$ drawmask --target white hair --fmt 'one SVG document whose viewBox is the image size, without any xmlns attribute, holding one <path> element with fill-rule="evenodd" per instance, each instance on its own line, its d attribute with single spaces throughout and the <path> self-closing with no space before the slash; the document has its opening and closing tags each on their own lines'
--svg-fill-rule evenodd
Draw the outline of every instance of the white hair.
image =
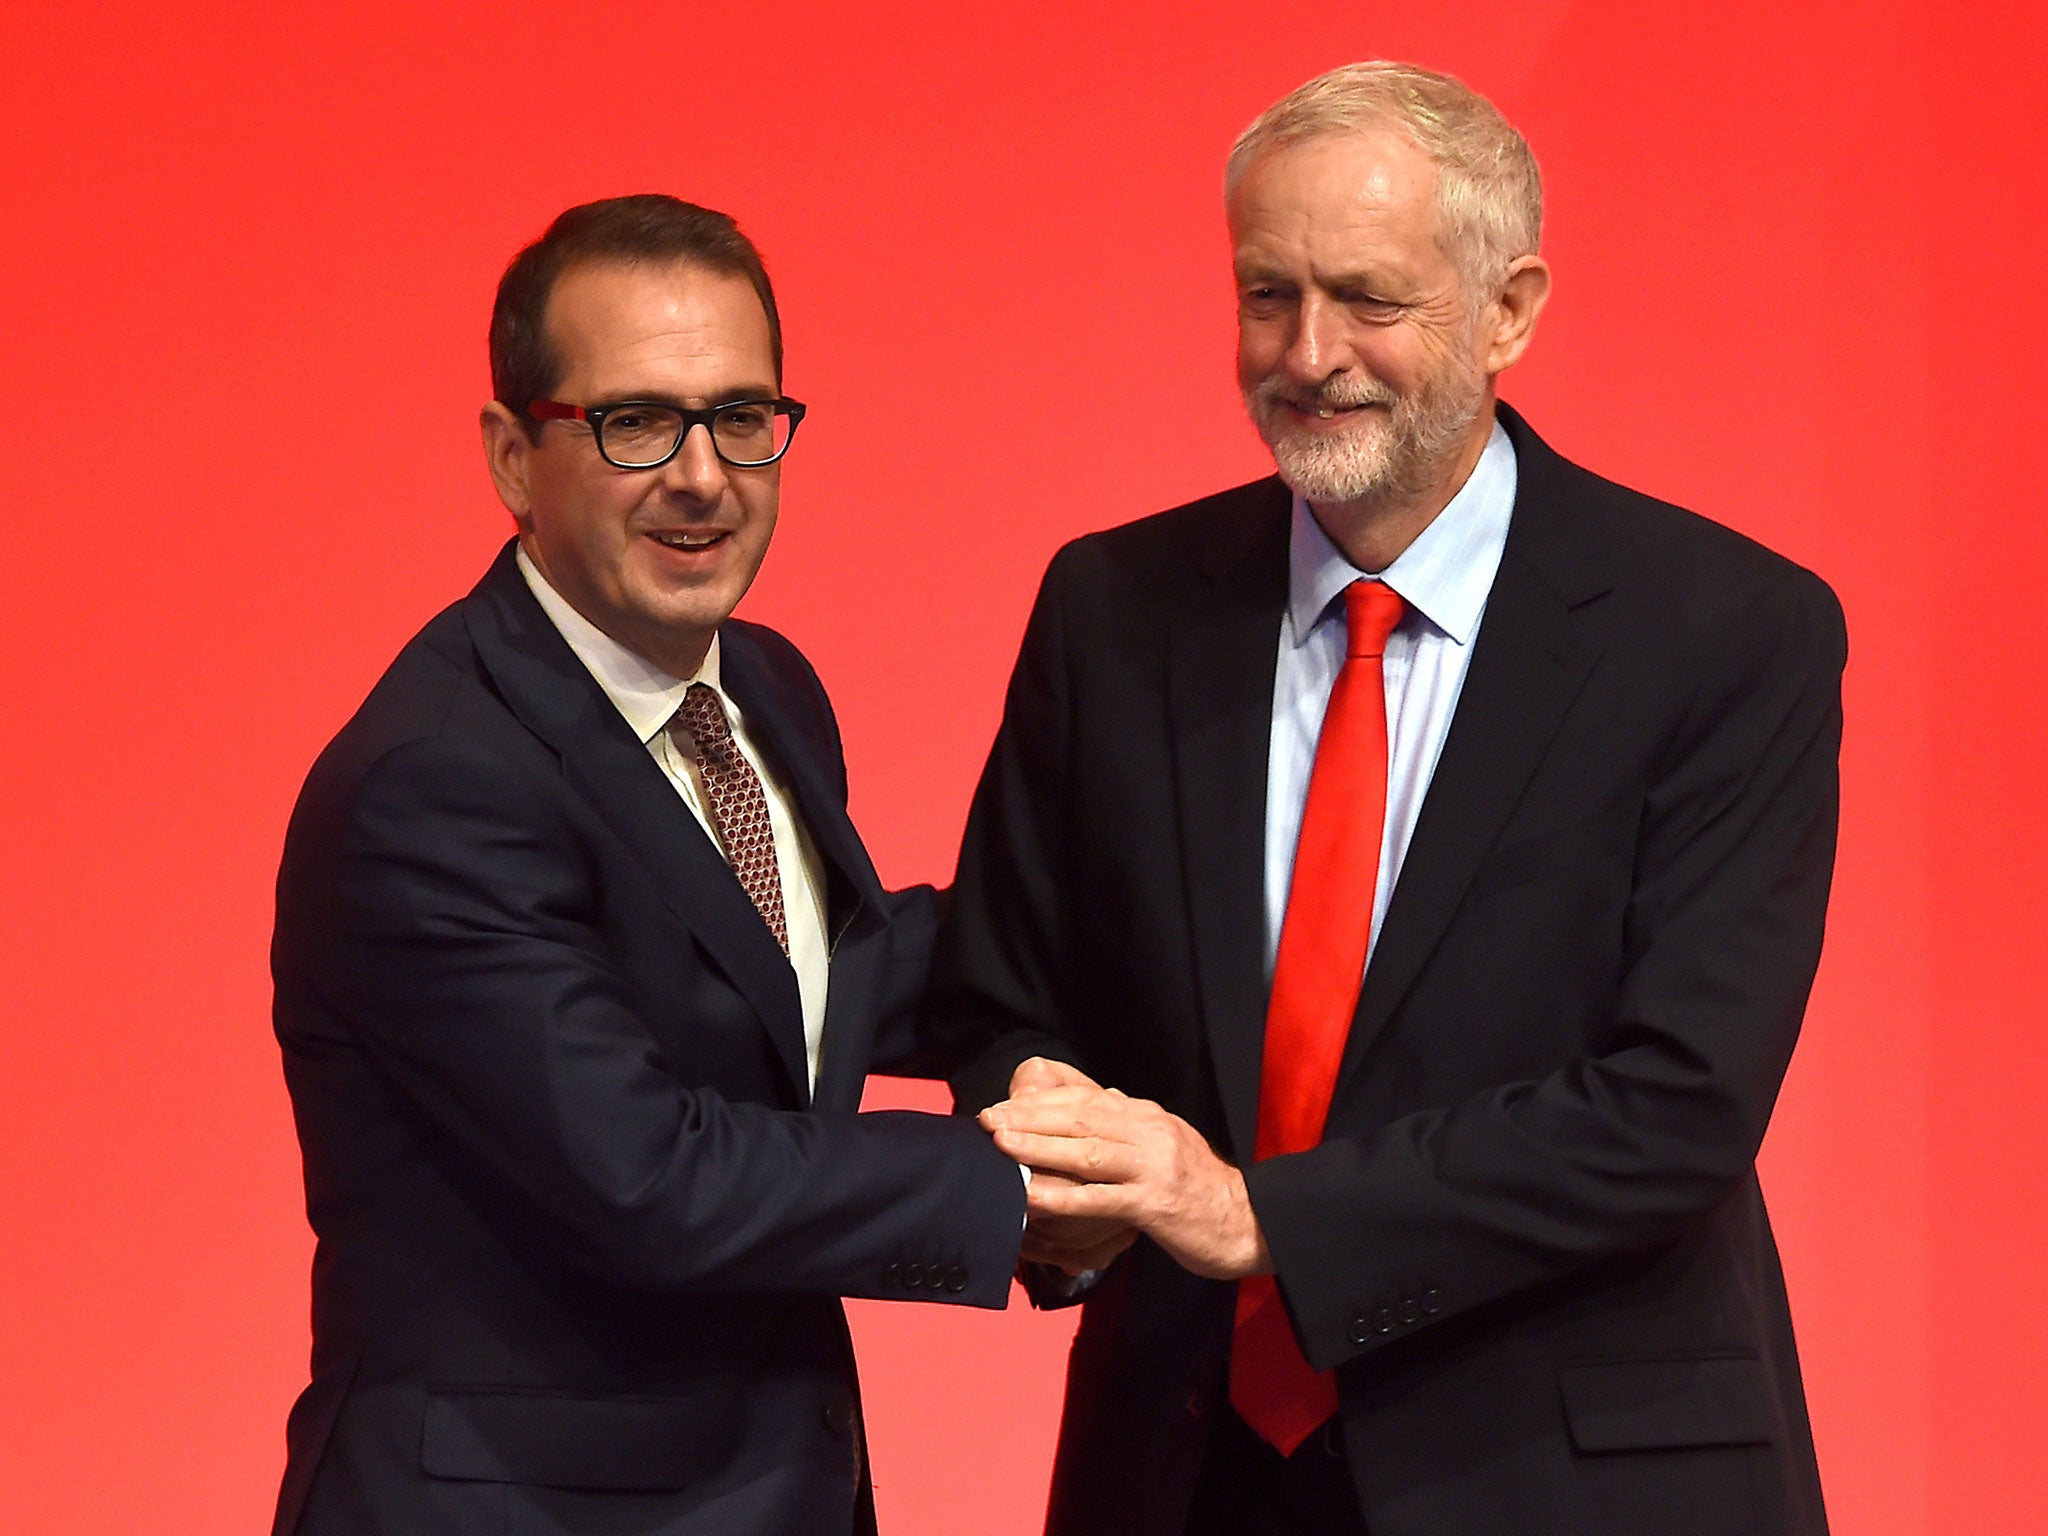
<svg viewBox="0 0 2048 1536">
<path fill-rule="evenodd" d="M 1319 137 L 1392 127 L 1406 133 L 1436 166 L 1439 242 L 1478 302 L 1498 291 L 1513 260 L 1537 252 L 1542 222 L 1542 193 L 1539 169 L 1525 140 L 1489 101 L 1454 78 L 1397 62 L 1371 61 L 1342 66 L 1306 83 L 1264 111 L 1238 138 L 1225 165 L 1225 194 L 1230 198 L 1253 163 L 1272 151 Z"/>
</svg>

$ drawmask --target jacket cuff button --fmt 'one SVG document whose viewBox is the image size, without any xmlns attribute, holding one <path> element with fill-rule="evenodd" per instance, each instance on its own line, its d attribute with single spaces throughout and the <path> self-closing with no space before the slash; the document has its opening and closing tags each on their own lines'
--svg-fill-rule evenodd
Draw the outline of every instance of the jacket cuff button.
<svg viewBox="0 0 2048 1536">
<path fill-rule="evenodd" d="M 964 1291 L 969 1279 L 969 1272 L 964 1266 L 953 1265 L 946 1270 L 943 1281 L 944 1289 L 950 1293 L 958 1294 Z"/>
</svg>

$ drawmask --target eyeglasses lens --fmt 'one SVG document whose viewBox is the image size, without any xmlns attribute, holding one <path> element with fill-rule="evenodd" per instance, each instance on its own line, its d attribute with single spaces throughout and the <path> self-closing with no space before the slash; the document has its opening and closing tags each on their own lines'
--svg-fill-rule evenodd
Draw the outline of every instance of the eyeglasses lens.
<svg viewBox="0 0 2048 1536">
<path fill-rule="evenodd" d="M 646 467 L 661 463 L 675 451 L 686 423 L 680 413 L 657 405 L 614 410 L 603 419 L 599 446 L 607 459 L 620 467 Z M 787 448 L 793 422 L 767 402 L 743 402 L 719 410 L 710 426 L 716 451 L 727 462 L 741 467 L 772 462 Z"/>
</svg>

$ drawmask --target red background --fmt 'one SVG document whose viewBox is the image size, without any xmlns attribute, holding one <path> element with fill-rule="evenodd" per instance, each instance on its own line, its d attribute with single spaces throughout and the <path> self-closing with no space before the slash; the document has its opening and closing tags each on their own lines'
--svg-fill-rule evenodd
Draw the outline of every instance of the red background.
<svg viewBox="0 0 2048 1536">
<path fill-rule="evenodd" d="M 473 581 L 506 531 L 476 446 L 489 292 L 508 255 L 570 202 L 656 187 L 735 211 L 769 254 L 789 319 L 789 390 L 812 404 L 774 553 L 746 609 L 805 645 L 840 704 L 861 822 L 886 878 L 944 878 L 1031 592 L 1063 539 L 1263 472 L 1234 395 L 1218 167 L 1235 130 L 1283 90 L 1333 64 L 1380 53 L 1451 69 L 1494 97 L 1534 142 L 1549 184 L 1556 299 L 1506 393 L 1568 455 L 1749 531 L 1827 575 L 1851 616 L 1844 842 L 1829 944 L 1811 1015 L 1765 1154 L 1837 1531 L 1958 1536 L 2039 1530 L 2048 1403 L 2047 1164 L 2036 1128 L 2048 922 L 2042 394 L 2043 8 L 1877 3 L 1833 20 L 1782 0 L 1506 0 L 1385 12 L 1332 3 L 1033 5 L 995 21 L 955 6 L 452 8 L 369 2 L 329 13 L 254 6 L 11 8 L 0 22 L 0 352 L 10 372 L 0 472 L 1 927 L 8 956 L 0 1098 L 0 1528 L 19 1536 L 264 1530 L 305 1353 L 308 1252 L 294 1144 L 266 1016 L 269 888 L 286 812 L 305 768 L 406 636 Z M 896 1536 L 1024 1536 L 1041 1512 L 1068 1319 L 857 1306 L 884 1529 Z"/>
</svg>

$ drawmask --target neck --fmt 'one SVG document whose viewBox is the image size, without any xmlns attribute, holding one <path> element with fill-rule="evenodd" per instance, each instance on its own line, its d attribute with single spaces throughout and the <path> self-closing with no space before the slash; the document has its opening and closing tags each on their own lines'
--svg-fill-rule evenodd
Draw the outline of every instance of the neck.
<svg viewBox="0 0 2048 1536">
<path fill-rule="evenodd" d="M 1311 510 L 1323 531 L 1354 566 L 1372 574 L 1383 570 L 1404 552 L 1466 485 L 1490 439 L 1495 418 L 1490 396 L 1473 424 L 1452 451 L 1418 466 L 1418 473 L 1355 500 L 1339 502 L 1310 501 Z"/>
<path fill-rule="evenodd" d="M 606 610 L 598 604 L 583 601 L 551 572 L 536 542 L 522 531 L 519 538 L 520 549 L 548 592 L 593 629 L 650 666 L 680 681 L 693 677 L 704 662 L 717 631 L 695 629 L 679 630 L 652 624 L 632 626 L 602 617 Z"/>
</svg>

